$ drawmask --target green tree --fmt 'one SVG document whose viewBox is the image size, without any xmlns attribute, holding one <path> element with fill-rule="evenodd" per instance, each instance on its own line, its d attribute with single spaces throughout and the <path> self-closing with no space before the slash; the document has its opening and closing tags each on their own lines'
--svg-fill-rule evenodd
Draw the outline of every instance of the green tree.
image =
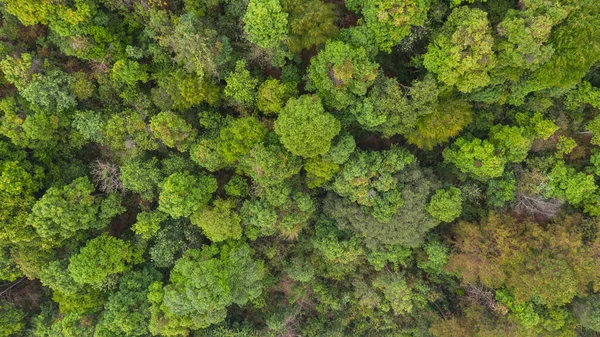
<svg viewBox="0 0 600 337">
<path fill-rule="evenodd" d="M 213 242 L 220 242 L 228 239 L 239 240 L 242 234 L 241 219 L 235 210 L 236 206 L 236 202 L 230 199 L 217 199 L 213 201 L 213 206 L 212 208 L 204 206 L 195 212 L 190 218 L 191 222 L 201 228 L 205 236 Z"/>
<path fill-rule="evenodd" d="M 299 156 L 310 158 L 324 154 L 330 149 L 331 141 L 340 131 L 340 123 L 333 115 L 326 113 L 318 96 L 311 96 L 305 95 L 297 99 L 292 98 L 288 101 L 275 122 L 275 131 L 279 136 L 283 145 L 291 152 Z"/>
<path fill-rule="evenodd" d="M 87 177 L 80 177 L 62 188 L 54 187 L 49 188 L 43 196 L 33 206 L 30 214 L 27 223 L 34 228 L 43 241 L 44 245 L 59 246 L 66 240 L 89 229 L 99 229 L 107 226 L 113 216 L 117 215 L 125 210 L 120 205 L 120 198 L 114 194 L 110 197 L 103 200 L 91 195 L 95 188 Z"/>
<path fill-rule="evenodd" d="M 283 9 L 280 0 L 250 0 L 245 14 L 243 19 L 244 23 L 244 29 L 250 42 L 254 43 L 263 48 L 270 49 L 280 47 L 287 37 L 288 29 L 287 27 L 288 23 L 287 19 L 288 15 Z"/>
<path fill-rule="evenodd" d="M 247 68 L 246 61 L 240 60 L 235 63 L 235 69 L 225 78 L 226 84 L 224 91 L 225 96 L 229 97 L 237 107 L 242 110 L 253 108 L 255 103 L 257 86 L 259 81 L 251 75 Z"/>
<path fill-rule="evenodd" d="M 416 160 L 406 149 L 397 148 L 378 152 L 357 150 L 347 162 L 341 168 L 332 184 L 333 190 L 338 194 L 360 205 L 366 206 L 370 213 L 378 220 L 383 223 L 389 222 L 399 208 L 404 204 L 398 184 L 397 175 Z"/>
<path fill-rule="evenodd" d="M 326 106 L 330 108 L 343 109 L 356 102 L 359 97 L 363 96 L 367 93 L 367 89 L 372 85 L 377 75 L 378 64 L 370 61 L 365 49 L 361 47 L 355 47 L 340 41 L 329 41 L 316 57 L 312 58 L 308 71 L 308 82 L 306 88 L 309 90 L 314 90 L 323 100 Z"/>
<path fill-rule="evenodd" d="M 372 31 L 379 49 L 387 52 L 391 52 L 391 48 L 397 44 L 411 32 L 411 27 L 424 25 L 430 4 L 430 1 L 410 0 L 412 1 L 382 0 L 371 1 L 365 0 L 351 1 L 352 6 L 359 6 L 363 15 L 364 24 Z"/>
<path fill-rule="evenodd" d="M 197 133 L 197 131 L 182 118 L 171 112 L 162 112 L 150 119 L 150 128 L 156 138 L 162 141 L 166 146 L 175 148 L 181 152 L 185 152 L 194 140 Z"/>
<path fill-rule="evenodd" d="M 150 284 L 161 279 L 161 274 L 155 270 L 150 268 L 145 268 L 139 271 L 130 271 L 124 274 L 120 280 L 118 290 L 109 296 L 96 326 L 95 336 L 100 337 L 125 336 L 127 337 L 142 336 L 146 336 L 149 334 L 148 327 L 148 322 L 150 319 L 150 303 L 148 300 L 148 288 Z"/>
<path fill-rule="evenodd" d="M 0 336 L 5 337 L 15 336 L 20 333 L 25 327 L 23 320 L 26 316 L 25 313 L 17 309 L 11 302 L 2 301 L 0 304 Z"/>
<path fill-rule="evenodd" d="M 153 200 L 158 194 L 158 186 L 163 179 L 163 175 L 158 167 L 158 159 L 154 157 L 149 160 L 144 160 L 140 158 L 136 158 L 126 161 L 120 168 L 120 178 L 125 189 L 137 193 L 145 200 Z"/>
<path fill-rule="evenodd" d="M 457 188 L 451 186 L 448 190 L 443 189 L 437 190 L 431 199 L 427 207 L 427 211 L 435 218 L 441 221 L 447 222 L 451 222 L 460 216 L 462 212 L 462 201 L 461 191 Z"/>
<path fill-rule="evenodd" d="M 119 239 L 104 234 L 88 241 L 84 247 L 76 254 L 71 257 L 68 269 L 74 281 L 80 284 L 85 284 L 94 287 L 100 287 L 109 278 L 123 273 L 129 269 L 131 264 L 139 262 L 140 258 L 131 245 Z"/>
<path fill-rule="evenodd" d="M 216 144 L 216 149 L 222 158 L 228 163 L 233 163 L 237 161 L 242 157 L 248 154 L 254 145 L 261 142 L 267 133 L 266 127 L 262 125 L 258 119 L 254 117 L 247 117 L 234 120 L 219 130 L 219 137 Z"/>
<path fill-rule="evenodd" d="M 257 96 L 257 108 L 265 114 L 278 114 L 283 108 L 288 99 L 296 95 L 297 91 L 294 83 L 283 83 L 276 79 L 269 78 L 259 86 Z"/>
<path fill-rule="evenodd" d="M 332 4 L 317 0 L 302 1 L 296 0 L 282 0 L 283 9 L 288 13 L 288 33 L 287 44 L 291 52 L 298 53 L 304 49 L 308 49 L 314 45 L 318 46 L 325 42 L 338 34 L 339 29 L 336 25 L 336 7 Z"/>
<path fill-rule="evenodd" d="M 486 140 L 475 139 L 469 140 L 467 138 L 461 137 L 456 140 L 451 147 L 446 148 L 443 153 L 444 160 L 455 165 L 461 172 L 473 175 L 476 178 L 483 181 L 502 176 L 506 159 L 498 155 L 495 146 Z"/>
<path fill-rule="evenodd" d="M 217 180 L 212 176 L 203 174 L 198 176 L 193 175 L 187 172 L 175 173 L 171 175 L 162 182 L 160 187 L 159 204 L 159 210 L 168 214 L 174 218 L 187 217 L 203 205 L 208 203 L 212 197 L 212 195 L 217 189 Z"/>
<path fill-rule="evenodd" d="M 219 323 L 227 317 L 227 307 L 234 303 L 242 307 L 262 294 L 262 283 L 265 271 L 262 262 L 254 260 L 252 250 L 247 244 L 239 242 L 229 242 L 220 247 L 214 246 L 204 246 L 202 250 L 196 249 L 188 250 L 182 258 L 178 260 L 171 273 L 169 284 L 164 287 L 164 294 L 154 294 L 152 285 L 149 296 L 153 305 L 150 326 L 150 331 L 154 334 L 161 333 L 165 330 L 174 328 L 183 330 L 205 328 L 213 324 Z M 160 288 L 155 290 L 161 292 Z"/>
<path fill-rule="evenodd" d="M 486 86 L 490 81 L 489 73 L 495 66 L 495 55 L 493 51 L 494 42 L 489 22 L 487 18 L 487 13 L 481 10 L 463 6 L 453 10 L 441 30 L 439 35 L 431 42 L 424 57 L 423 64 L 428 70 L 437 75 L 440 81 L 451 86 L 455 85 L 462 92 L 468 93 L 476 88 Z"/>
</svg>

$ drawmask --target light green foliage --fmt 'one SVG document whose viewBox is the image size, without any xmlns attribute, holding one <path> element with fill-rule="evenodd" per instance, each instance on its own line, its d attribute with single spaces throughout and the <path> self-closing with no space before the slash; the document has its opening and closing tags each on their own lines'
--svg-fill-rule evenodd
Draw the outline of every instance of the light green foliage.
<svg viewBox="0 0 600 337">
<path fill-rule="evenodd" d="M 0 237 L 4 243 L 16 243 L 22 241 L 28 241 L 33 239 L 33 231 L 26 224 L 29 210 L 36 201 L 33 194 L 37 191 L 38 187 L 31 174 L 25 170 L 24 166 L 17 161 L 5 161 L 0 163 L 0 202 L 3 206 L 0 210 L 0 220 L 2 223 L 2 229 Z"/>
<path fill-rule="evenodd" d="M 248 40 L 258 45 L 263 48 L 269 49 L 278 47 L 287 37 L 288 14 L 283 10 L 280 0 L 250 0 L 245 14 L 243 19 L 244 23 L 244 29 L 248 37 Z"/>
<path fill-rule="evenodd" d="M 325 111 L 318 96 L 311 96 L 305 95 L 297 99 L 291 98 L 280 113 L 275 123 L 275 131 L 279 136 L 282 143 L 289 151 L 296 155 L 309 158 L 324 154 L 330 149 L 331 141 L 340 131 L 340 122 L 332 115 Z"/>
<path fill-rule="evenodd" d="M 262 281 L 264 277 L 264 268 L 262 262 L 253 260 L 253 251 L 247 244 L 239 242 L 229 242 L 220 247 L 214 246 L 205 246 L 202 250 L 196 249 L 188 250 L 183 258 L 179 259 L 171 272 L 169 284 L 164 289 L 160 311 L 155 308 L 151 309 L 153 313 L 150 324 L 150 331 L 154 334 L 161 332 L 161 325 L 172 325 L 177 328 L 192 329 L 204 328 L 222 321 L 227 317 L 226 307 L 234 303 L 243 306 L 258 297 L 262 292 Z M 150 296 L 156 296 L 151 289 L 149 298 L 154 306 L 159 306 L 159 302 Z"/>
<path fill-rule="evenodd" d="M 317 220 L 315 237 L 312 243 L 314 248 L 327 260 L 335 264 L 350 265 L 354 263 L 365 254 L 364 250 L 360 244 L 361 241 L 359 236 L 350 232 L 345 232 L 341 231 L 335 226 L 335 222 L 323 217 Z"/>
<path fill-rule="evenodd" d="M 570 204 L 574 206 L 579 206 L 587 199 L 594 196 L 592 194 L 598 189 L 593 175 L 582 173 L 584 172 L 576 172 L 575 169 L 566 166 L 564 162 L 558 162 L 548 174 L 548 184 L 545 193 L 547 197 L 564 199 Z"/>
<path fill-rule="evenodd" d="M 502 176 L 506 159 L 497 155 L 496 149 L 493 144 L 485 140 L 476 139 L 468 140 L 467 138 L 461 137 L 454 142 L 452 146 L 445 149 L 443 153 L 444 160 L 455 165 L 461 172 L 473 175 L 476 178 L 483 181 Z"/>
<path fill-rule="evenodd" d="M 125 162 L 120 168 L 120 178 L 125 189 L 139 194 L 144 200 L 152 200 L 158 195 L 158 184 L 162 181 L 163 177 L 158 167 L 158 161 L 155 157 L 150 160 L 144 160 L 137 158 Z"/>
<path fill-rule="evenodd" d="M 556 132 L 560 128 L 552 120 L 545 119 L 542 113 L 537 112 L 533 114 L 519 113 L 518 112 L 515 116 L 518 125 L 525 128 L 526 134 L 529 137 L 536 139 L 541 139 L 546 140 Z"/>
<path fill-rule="evenodd" d="M 209 82 L 201 76 L 188 73 L 180 69 L 177 69 L 164 74 L 157 79 L 157 86 L 151 90 L 153 101 L 161 110 L 168 110 L 172 109 L 179 110 L 184 110 L 198 105 L 205 102 L 210 105 L 214 105 L 219 101 L 221 93 L 220 88 Z"/>
<path fill-rule="evenodd" d="M 190 218 L 191 222 L 201 228 L 206 237 L 213 242 L 218 242 L 230 239 L 239 240 L 242 234 L 241 219 L 235 210 L 236 206 L 236 202 L 230 199 L 216 199 L 213 203 L 213 207 L 209 207 L 205 206 L 196 211 Z"/>
<path fill-rule="evenodd" d="M 435 192 L 430 201 L 427 207 L 427 211 L 435 218 L 444 222 L 452 222 L 462 214 L 462 201 L 463 203 L 461 192 L 457 187 L 451 187 L 448 189 L 440 189 Z"/>
<path fill-rule="evenodd" d="M 242 198 L 247 197 L 249 193 L 249 189 L 247 181 L 243 177 L 236 175 L 231 178 L 224 187 L 225 192 L 228 196 L 236 198 Z"/>
<path fill-rule="evenodd" d="M 339 169 L 339 165 L 335 163 L 318 158 L 314 158 L 307 161 L 304 166 L 304 170 L 306 171 L 307 182 L 308 188 L 314 188 L 319 187 L 328 182 Z"/>
<path fill-rule="evenodd" d="M 75 180 L 71 183 L 61 188 L 55 187 L 49 188 L 43 196 L 33 206 L 29 217 L 27 223 L 34 228 L 45 244 L 55 246 L 85 230 L 102 228 L 108 225 L 111 217 L 122 212 L 122 208 L 113 209 L 112 212 L 103 215 L 100 208 L 102 201 L 90 195 L 95 189 L 87 177 L 82 177 Z"/>
<path fill-rule="evenodd" d="M 336 25 L 336 9 L 334 4 L 317 0 L 282 0 L 283 9 L 288 13 L 288 30 L 289 28 L 287 43 L 291 52 L 298 53 L 304 49 L 308 49 L 313 45 L 318 46 L 338 34 L 339 29 Z"/>
<path fill-rule="evenodd" d="M 240 109 L 250 109 L 254 107 L 256 96 L 256 88 L 258 84 L 258 79 L 254 78 L 247 69 L 245 60 L 238 60 L 235 65 L 235 70 L 228 75 L 225 80 L 227 84 L 226 85 L 224 91 L 225 96 L 229 97 Z"/>
<path fill-rule="evenodd" d="M 423 246 L 424 254 L 417 262 L 418 267 L 423 270 L 431 274 L 436 275 L 442 274 L 444 271 L 443 267 L 445 266 L 448 261 L 450 250 L 448 247 L 438 240 L 432 240 L 427 243 Z"/>
<path fill-rule="evenodd" d="M 171 21 L 167 16 L 166 11 L 157 11 L 156 14 L 148 24 L 149 28 L 154 32 L 153 36 L 161 46 L 167 47 L 175 53 L 174 60 L 180 64 L 190 73 L 194 73 L 201 78 L 205 77 L 216 76 L 223 65 L 229 62 L 231 55 L 231 46 L 226 36 L 219 36 L 217 32 L 206 25 L 205 22 L 192 13 L 185 14 Z M 172 21 L 177 22 L 174 26 Z M 166 60 L 170 63 L 170 58 Z"/>
<path fill-rule="evenodd" d="M 489 71 L 493 69 L 496 62 L 494 53 L 492 49 L 494 43 L 486 13 L 478 9 L 473 9 L 465 6 L 454 9 L 443 26 L 440 33 L 430 44 L 424 58 L 423 64 L 428 70 L 437 75 L 439 80 L 448 85 L 454 85 L 462 92 L 468 93 L 474 89 L 488 84 L 490 80 Z"/>
<path fill-rule="evenodd" d="M 202 174 L 198 176 L 185 172 L 183 173 L 174 173 L 164 180 L 160 186 L 159 205 L 159 210 L 168 214 L 173 218 L 186 217 L 190 215 L 211 199 L 213 194 L 217 189 L 217 180 L 212 176 Z"/>
<path fill-rule="evenodd" d="M 572 152 L 577 146 L 577 142 L 572 138 L 571 137 L 559 136 L 557 147 L 555 155 L 556 157 L 560 158 Z"/>
<path fill-rule="evenodd" d="M 131 271 L 123 275 L 119 283 L 119 289 L 110 296 L 104 306 L 104 310 L 101 314 L 96 328 L 95 337 L 125 336 L 129 337 L 140 336 L 147 336 L 149 332 L 147 323 L 150 319 L 150 304 L 147 298 L 149 285 L 153 282 L 161 279 L 161 274 L 153 269 L 146 268 L 139 271 Z"/>
<path fill-rule="evenodd" d="M 23 320 L 25 318 L 25 314 L 20 310 L 16 309 L 12 303 L 3 301 L 0 304 L 0 336 L 5 337 L 15 336 L 20 333 L 21 333 L 25 326 Z"/>
<path fill-rule="evenodd" d="M 403 38 L 409 34 L 411 30 L 411 26 L 422 26 L 425 22 L 430 3 L 430 0 L 411 0 L 407 1 L 397 0 L 360 0 L 352 2 L 361 7 L 365 25 L 372 31 L 379 49 L 383 51 L 390 52 L 392 47 L 400 42 Z"/>
<path fill-rule="evenodd" d="M 150 128 L 156 138 L 162 141 L 167 147 L 173 147 L 184 153 L 194 140 L 194 139 L 198 131 L 193 128 L 182 118 L 171 112 L 162 112 L 150 119 Z"/>
<path fill-rule="evenodd" d="M 589 122 L 587 126 L 587 130 L 593 134 L 593 136 L 591 140 L 591 143 L 595 145 L 600 145 L 600 116 L 596 116 L 593 120 Z"/>
<path fill-rule="evenodd" d="M 363 96 L 367 93 L 367 89 L 373 84 L 377 74 L 378 65 L 369 60 L 366 50 L 360 47 L 355 47 L 340 41 L 329 41 L 316 57 L 312 58 L 308 71 L 308 78 L 307 89 L 316 91 L 323 100 L 327 107 L 338 109 L 342 109 L 356 102 L 359 96 Z"/>
<path fill-rule="evenodd" d="M 71 86 L 72 91 L 79 100 L 83 100 L 90 99 L 94 94 L 95 90 L 95 86 L 93 82 L 89 79 L 88 75 L 84 72 L 77 72 L 73 74 L 74 80 Z"/>
<path fill-rule="evenodd" d="M 156 234 L 160 229 L 160 225 L 163 221 L 167 219 L 167 214 L 160 211 L 154 210 L 156 211 L 143 211 L 137 214 L 136 220 L 137 219 L 136 223 L 132 226 L 132 230 L 138 235 L 145 239 L 149 239 L 156 235 Z"/>
<path fill-rule="evenodd" d="M 107 279 L 123 273 L 128 269 L 130 264 L 138 262 L 139 258 L 133 248 L 127 243 L 119 239 L 104 234 L 88 241 L 78 254 L 71 256 L 68 268 L 70 274 L 74 281 L 80 284 L 85 284 L 94 287 L 101 287 Z"/>
<path fill-rule="evenodd" d="M 502 156 L 509 162 L 518 163 L 523 161 L 527 156 L 527 154 L 533 143 L 533 138 L 527 137 L 525 133 L 526 132 L 524 128 L 520 127 L 501 125 L 498 124 L 493 126 L 490 131 L 490 136 L 489 141 L 500 151 L 502 151 Z"/>
<path fill-rule="evenodd" d="M 369 264 L 373 266 L 376 271 L 382 271 L 390 262 L 392 265 L 394 270 L 398 270 L 402 266 L 406 266 L 412 254 L 412 250 L 404 247 L 400 245 L 385 245 L 382 250 L 373 250 L 368 252 L 366 257 Z"/>
<path fill-rule="evenodd" d="M 293 83 L 283 83 L 276 79 L 269 78 L 259 86 L 257 96 L 257 108 L 265 114 L 278 114 L 283 108 L 285 103 L 290 98 L 297 94 L 297 89 Z"/>
<path fill-rule="evenodd" d="M 344 164 L 333 182 L 333 190 L 340 195 L 358 204 L 368 207 L 369 211 L 375 218 L 384 223 L 389 222 L 398 209 L 404 204 L 398 185 L 398 181 L 395 175 L 401 171 L 407 166 L 415 161 L 415 157 L 403 149 L 397 147 L 391 150 L 376 152 L 371 152 L 356 150 L 349 161 Z"/>
<path fill-rule="evenodd" d="M 113 66 L 111 75 L 114 81 L 118 83 L 123 83 L 130 86 L 133 86 L 137 84 L 137 82 L 146 83 L 149 79 L 148 73 L 146 71 L 145 67 L 139 63 L 135 61 L 129 60 L 118 60 Z"/>
<path fill-rule="evenodd" d="M 33 78 L 30 70 L 32 66 L 33 58 L 32 54 L 28 53 L 24 53 L 20 55 L 20 58 L 15 58 L 8 56 L 0 62 L 0 69 L 3 73 L 4 77 L 8 82 L 12 84 L 19 90 L 26 88 Z"/>
<path fill-rule="evenodd" d="M 418 134 L 415 130 L 420 119 L 422 127 L 435 121 L 423 119 L 430 115 L 437 111 L 438 118 L 452 121 L 461 120 L 465 113 L 466 105 L 460 101 L 452 100 L 451 105 L 456 106 L 458 111 L 447 114 L 442 111 L 447 111 L 444 104 L 438 104 L 440 93 L 440 89 L 437 82 L 433 76 L 429 74 L 422 79 L 413 81 L 412 85 L 405 93 L 400 90 L 397 80 L 379 77 L 374 86 L 365 100 L 365 104 L 371 103 L 378 115 L 383 112 L 386 116 L 386 122 L 381 124 L 379 128 L 386 137 L 390 137 L 397 134 L 413 134 L 413 138 L 418 139 Z M 458 118 L 453 118 L 455 112 Z M 425 129 L 425 133 L 429 131 Z"/>
<path fill-rule="evenodd" d="M 268 130 L 254 117 L 246 117 L 233 120 L 233 121 L 219 130 L 219 137 L 217 141 L 216 148 L 218 152 L 224 159 L 227 163 L 232 163 L 238 160 L 249 152 L 254 145 L 262 141 Z"/>
</svg>

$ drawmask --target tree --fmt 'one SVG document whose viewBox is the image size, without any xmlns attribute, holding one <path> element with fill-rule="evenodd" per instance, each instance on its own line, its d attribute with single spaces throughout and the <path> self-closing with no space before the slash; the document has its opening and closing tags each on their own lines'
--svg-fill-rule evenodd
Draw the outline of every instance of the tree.
<svg viewBox="0 0 600 337">
<path fill-rule="evenodd" d="M 423 1 L 413 0 L 409 1 L 387 0 L 379 0 L 373 1 L 357 0 L 351 2 L 352 7 L 360 7 L 363 15 L 364 24 L 372 31 L 379 49 L 387 52 L 391 52 L 391 48 L 397 44 L 410 33 L 412 26 L 422 26 L 425 22 L 430 4 L 430 1 Z"/>
<path fill-rule="evenodd" d="M 158 167 L 158 159 L 154 157 L 149 160 L 145 160 L 138 158 L 126 161 L 120 168 L 120 178 L 125 189 L 139 194 L 144 200 L 153 200 L 158 194 L 158 186 L 163 179 L 163 175 Z"/>
<path fill-rule="evenodd" d="M 287 37 L 288 29 L 287 27 L 288 23 L 287 19 L 288 15 L 283 9 L 280 0 L 250 0 L 245 14 L 243 19 L 244 23 L 244 29 L 250 42 L 254 43 L 265 49 L 278 48 Z"/>
<path fill-rule="evenodd" d="M 257 96 L 257 108 L 265 114 L 278 114 L 283 108 L 288 99 L 296 95 L 297 91 L 294 83 L 283 83 L 276 79 L 269 78 L 259 86 Z"/>
<path fill-rule="evenodd" d="M 129 271 L 122 276 L 119 283 L 119 289 L 108 297 L 103 311 L 100 315 L 95 334 L 99 337 L 124 336 L 130 337 L 139 336 L 146 336 L 149 334 L 147 322 L 150 320 L 150 303 L 148 300 L 148 288 L 150 284 L 161 279 L 161 274 L 156 270 L 149 268 L 145 268 L 139 271 Z"/>
<path fill-rule="evenodd" d="M 446 98 L 440 100 L 433 112 L 422 117 L 418 120 L 415 129 L 407 132 L 406 135 L 408 142 L 415 145 L 420 148 L 424 148 L 430 150 L 435 146 L 445 142 L 450 138 L 458 135 L 463 128 L 471 122 L 472 118 L 471 106 L 468 102 L 461 100 L 454 100 Z"/>
<path fill-rule="evenodd" d="M 207 175 L 203 175 L 195 176 L 187 172 L 181 173 L 174 173 L 164 180 L 160 186 L 159 205 L 158 209 L 174 218 L 187 217 L 203 205 L 208 203 L 211 198 L 213 193 L 217 190 L 217 181 L 213 176 Z"/>
<path fill-rule="evenodd" d="M 150 326 L 150 330 L 153 334 L 160 333 L 166 327 L 185 329 L 195 329 L 204 328 L 223 321 L 227 314 L 226 307 L 234 303 L 243 306 L 255 299 L 262 293 L 262 283 L 264 276 L 264 268 L 262 262 L 253 259 L 253 251 L 247 244 L 233 241 L 220 246 L 204 246 L 202 250 L 196 249 L 188 250 L 182 258 L 178 260 L 171 273 L 169 284 L 164 287 L 164 293 L 155 295 L 153 291 L 162 291 L 151 286 L 149 298 L 153 305 Z"/>
<path fill-rule="evenodd" d="M 282 0 L 283 9 L 288 13 L 288 30 L 287 43 L 288 47 L 292 53 L 298 53 L 313 46 L 318 46 L 325 42 L 330 38 L 334 37 L 338 34 L 339 30 L 335 23 L 337 18 L 334 4 L 323 2 L 319 0 L 300 1 L 298 0 Z"/>
<path fill-rule="evenodd" d="M 43 241 L 44 246 L 60 246 L 66 240 L 88 229 L 99 229 L 108 225 L 112 217 L 121 213 L 125 210 L 119 205 L 120 201 L 118 195 L 112 194 L 112 196 L 103 200 L 90 195 L 95 189 L 87 177 L 80 177 L 62 188 L 54 187 L 49 188 L 43 196 L 33 206 L 30 214 L 27 223 L 34 228 Z"/>
<path fill-rule="evenodd" d="M 491 143 L 486 140 L 475 139 L 469 140 L 467 138 L 461 137 L 456 140 L 451 147 L 446 148 L 443 153 L 444 160 L 455 165 L 461 172 L 473 175 L 476 178 L 483 181 L 502 176 L 506 159 L 497 155 L 496 149 Z"/>
<path fill-rule="evenodd" d="M 235 119 L 219 130 L 219 137 L 216 144 L 216 149 L 227 163 L 234 163 L 244 156 L 248 154 L 254 145 L 261 142 L 267 133 L 267 129 L 260 122 L 256 117 L 246 117 L 244 118 Z"/>
<path fill-rule="evenodd" d="M 25 326 L 23 322 L 22 322 L 25 317 L 25 313 L 15 308 L 13 304 L 9 302 L 4 301 L 0 303 L 0 336 L 5 337 L 15 336 L 16 334 L 21 333 Z"/>
<path fill-rule="evenodd" d="M 340 123 L 333 115 L 326 113 L 318 96 L 312 96 L 304 95 L 297 99 L 291 98 L 280 113 L 275 123 L 275 132 L 278 134 L 283 145 L 292 153 L 306 158 L 310 158 L 324 154 L 328 151 L 331 145 L 331 141 L 340 131 Z"/>
<path fill-rule="evenodd" d="M 316 57 L 312 58 L 308 71 L 308 82 L 306 88 L 309 90 L 314 90 L 323 100 L 325 105 L 330 108 L 339 109 L 343 109 L 356 102 L 359 97 L 363 96 L 367 93 L 367 89 L 373 84 L 377 74 L 378 65 L 370 61 L 364 48 L 360 47 L 355 47 L 340 41 L 329 41 Z"/>
<path fill-rule="evenodd" d="M 59 70 L 55 70 L 37 78 L 21 91 L 21 95 L 29 102 L 34 110 L 40 112 L 51 112 L 62 113 L 75 107 L 77 103 L 75 98 L 70 88 L 74 79 L 70 75 Z"/>
<path fill-rule="evenodd" d="M 423 64 L 428 70 L 437 75 L 439 80 L 450 86 L 455 86 L 462 92 L 467 93 L 477 88 L 485 86 L 489 83 L 490 79 L 489 71 L 495 66 L 495 56 L 492 49 L 494 43 L 486 13 L 481 10 L 463 6 L 453 10 L 441 30 L 439 35 L 431 42 L 424 57 Z"/>
<path fill-rule="evenodd" d="M 398 184 L 397 175 L 416 160 L 406 149 L 394 148 L 390 150 L 378 152 L 357 150 L 347 162 L 341 168 L 332 184 L 333 190 L 338 194 L 357 204 L 366 206 L 370 214 L 382 223 L 389 223 L 399 207 L 404 204 Z"/>
<path fill-rule="evenodd" d="M 455 187 L 451 187 L 447 190 L 440 189 L 436 191 L 427 207 L 427 211 L 435 218 L 441 221 L 447 222 L 451 222 L 460 216 L 462 212 L 462 200 L 461 191 Z"/>
<path fill-rule="evenodd" d="M 398 176 L 398 184 L 405 186 L 401 191 L 402 204 L 397 208 L 389 221 L 383 222 L 377 219 L 366 211 L 366 207 L 362 207 L 344 198 L 337 197 L 330 194 L 324 201 L 324 213 L 337 221 L 337 226 L 343 229 L 351 229 L 360 233 L 367 246 L 372 249 L 378 249 L 386 245 L 401 245 L 405 247 L 417 247 L 422 244 L 428 231 L 437 226 L 440 222 L 429 214 L 426 209 L 429 196 L 435 188 L 435 183 L 416 168 L 407 170 Z"/>
<path fill-rule="evenodd" d="M 71 257 L 68 269 L 74 281 L 80 284 L 89 285 L 93 287 L 101 287 L 108 278 L 123 273 L 129 269 L 129 265 L 140 261 L 139 254 L 135 252 L 133 247 L 127 243 L 119 239 L 104 234 L 88 241 L 84 247 L 76 254 Z"/>
<path fill-rule="evenodd" d="M 216 199 L 213 203 L 213 207 L 211 208 L 205 206 L 194 213 L 190 218 L 192 223 L 200 227 L 207 238 L 213 242 L 220 242 L 228 239 L 239 240 L 242 234 L 241 219 L 235 210 L 237 204 L 233 200 L 227 199 Z"/>
<path fill-rule="evenodd" d="M 597 247 L 582 244 L 582 234 L 571 230 L 568 226 L 577 220 L 569 217 L 561 224 L 554 224 L 546 230 L 537 224 L 529 222 L 518 222 L 508 216 L 492 214 L 478 225 L 461 222 L 453 229 L 456 236 L 455 246 L 458 250 L 451 254 L 447 269 L 459 273 L 463 283 L 481 282 L 485 287 L 496 288 L 507 287 L 514 295 L 517 301 L 524 302 L 535 298 L 541 303 L 549 307 L 560 306 L 570 302 L 577 295 L 585 295 L 588 283 L 597 284 L 600 279 L 597 270 L 592 266 Z"/>
<path fill-rule="evenodd" d="M 27 225 L 28 212 L 36 201 L 34 195 L 39 187 L 34 178 L 18 161 L 8 161 L 0 162 L 0 202 L 3 206 L 0 212 L 0 219 L 3 229 L 0 238 L 7 243 L 17 243 L 23 241 L 29 241 L 34 238 L 35 234 L 31 227 Z"/>
<path fill-rule="evenodd" d="M 182 152 L 185 152 L 194 140 L 198 131 L 193 128 L 182 118 L 171 112 L 162 112 L 150 119 L 150 128 L 154 135 L 168 147 L 173 147 Z"/>
<path fill-rule="evenodd" d="M 254 78 L 247 69 L 246 62 L 242 60 L 238 60 L 235 65 L 235 69 L 226 78 L 226 85 L 224 91 L 225 96 L 229 97 L 240 110 L 251 109 L 254 107 L 256 96 L 256 88 L 258 84 L 258 79 Z"/>
</svg>

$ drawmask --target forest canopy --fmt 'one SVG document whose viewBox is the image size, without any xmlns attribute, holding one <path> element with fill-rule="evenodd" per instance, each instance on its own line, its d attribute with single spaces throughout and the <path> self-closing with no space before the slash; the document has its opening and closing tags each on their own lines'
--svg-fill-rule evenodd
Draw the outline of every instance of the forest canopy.
<svg viewBox="0 0 600 337">
<path fill-rule="evenodd" d="M 0 337 L 495 337 L 594 337 L 600 333 L 600 0 L 0 0 Z"/>
</svg>

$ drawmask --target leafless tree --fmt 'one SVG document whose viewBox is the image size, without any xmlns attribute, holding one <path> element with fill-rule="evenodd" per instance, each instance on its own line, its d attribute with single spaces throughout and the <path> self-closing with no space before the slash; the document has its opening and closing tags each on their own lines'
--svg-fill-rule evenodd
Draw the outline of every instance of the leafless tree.
<svg viewBox="0 0 600 337">
<path fill-rule="evenodd" d="M 494 297 L 494 293 L 490 290 L 480 285 L 474 285 L 469 283 L 465 288 L 466 293 L 469 298 L 473 301 L 488 308 L 497 314 L 504 315 L 508 313 L 508 309 L 503 305 L 497 302 Z"/>
<path fill-rule="evenodd" d="M 100 190 L 105 193 L 117 192 L 124 193 L 124 188 L 120 179 L 119 167 L 114 164 L 97 160 L 92 165 L 92 174 Z"/>
<path fill-rule="evenodd" d="M 556 199 L 547 199 L 537 196 L 534 197 L 523 194 L 519 194 L 517 197 L 517 200 L 515 208 L 520 211 L 523 211 L 533 215 L 543 215 L 549 217 L 554 217 L 560 210 L 564 202 Z"/>
</svg>

